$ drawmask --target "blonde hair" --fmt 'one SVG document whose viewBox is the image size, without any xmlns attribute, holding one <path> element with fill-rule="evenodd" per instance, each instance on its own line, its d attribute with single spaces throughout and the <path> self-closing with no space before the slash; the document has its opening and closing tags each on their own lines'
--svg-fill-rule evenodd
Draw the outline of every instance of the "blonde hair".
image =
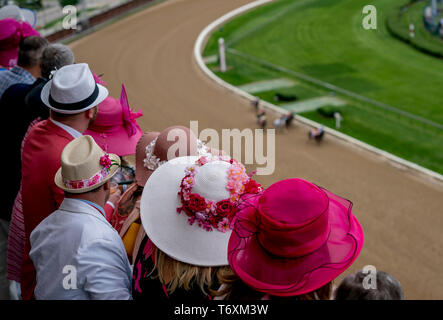
<svg viewBox="0 0 443 320">
<path fill-rule="evenodd" d="M 168 294 L 172 294 L 177 288 L 183 288 L 187 291 L 190 290 L 193 285 L 197 285 L 204 294 L 208 294 L 205 289 L 209 289 L 212 295 L 213 290 L 210 290 L 213 284 L 214 279 L 213 274 L 214 268 L 210 267 L 202 267 L 189 264 L 175 260 L 167 255 L 158 248 L 154 247 L 154 267 L 149 275 L 153 274 L 154 270 L 158 272 L 153 278 L 158 277 L 161 283 L 165 285 L 167 290 Z M 217 278 L 219 272 L 225 268 L 217 268 Z"/>
<path fill-rule="evenodd" d="M 213 296 L 224 296 L 224 299 L 229 300 L 229 299 L 236 300 L 258 300 L 266 294 L 256 291 L 248 286 L 236 275 L 232 269 L 228 268 L 224 268 L 217 273 L 218 280 L 221 285 L 223 285 L 223 289 L 213 293 Z M 273 299 L 285 299 L 308 300 L 330 300 L 332 293 L 333 283 L 332 281 L 314 291 L 302 295 L 287 297 L 286 298 L 273 296 Z"/>
</svg>

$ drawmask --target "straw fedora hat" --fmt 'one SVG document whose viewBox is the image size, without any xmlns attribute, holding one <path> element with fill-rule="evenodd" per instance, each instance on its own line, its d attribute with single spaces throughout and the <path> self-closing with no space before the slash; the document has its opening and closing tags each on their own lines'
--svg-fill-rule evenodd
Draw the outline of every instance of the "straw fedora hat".
<svg viewBox="0 0 443 320">
<path fill-rule="evenodd" d="M 64 114 L 77 114 L 90 109 L 96 106 L 104 100 L 108 95 L 108 91 L 104 86 L 97 84 L 91 71 L 87 63 L 80 63 L 78 64 L 68 65 L 64 66 L 55 72 L 52 77 L 44 86 L 41 92 L 41 98 L 44 104 L 54 111 Z"/>
<path fill-rule="evenodd" d="M 106 154 L 97 144 L 91 136 L 86 135 L 79 137 L 68 143 L 62 152 L 61 157 L 61 166 L 57 172 L 54 180 L 56 185 L 63 190 L 70 193 L 84 193 L 98 188 L 112 178 L 119 168 L 120 164 L 120 157 L 114 154 Z"/>
</svg>

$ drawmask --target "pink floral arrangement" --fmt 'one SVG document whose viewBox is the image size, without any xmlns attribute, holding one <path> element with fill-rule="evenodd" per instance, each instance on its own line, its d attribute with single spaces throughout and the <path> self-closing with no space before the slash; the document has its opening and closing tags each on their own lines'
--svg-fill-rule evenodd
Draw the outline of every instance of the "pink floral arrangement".
<svg viewBox="0 0 443 320">
<path fill-rule="evenodd" d="M 102 166 L 109 171 L 111 166 L 114 165 L 119 165 L 118 162 L 115 161 L 110 159 L 108 154 L 103 155 L 105 156 L 100 157 L 100 165 Z"/>
<path fill-rule="evenodd" d="M 207 231 L 211 231 L 215 229 L 221 232 L 226 232 L 232 228 L 232 224 L 237 210 L 237 206 L 241 196 L 247 193 L 258 193 L 263 189 L 257 182 L 247 175 L 245 167 L 240 163 L 234 159 L 225 156 L 209 158 L 204 156 L 199 158 L 193 166 L 186 168 L 185 172 L 185 176 L 182 180 L 178 194 L 181 200 L 182 206 L 177 208 L 178 213 L 184 212 L 189 217 L 188 220 L 192 226 L 196 221 L 199 227 L 203 228 Z M 198 172 L 198 168 L 214 160 L 228 161 L 231 165 L 227 171 L 228 181 L 226 187 L 230 194 L 229 198 L 215 202 L 208 200 L 196 193 L 192 193 L 192 189 L 195 183 L 195 176 Z"/>
</svg>

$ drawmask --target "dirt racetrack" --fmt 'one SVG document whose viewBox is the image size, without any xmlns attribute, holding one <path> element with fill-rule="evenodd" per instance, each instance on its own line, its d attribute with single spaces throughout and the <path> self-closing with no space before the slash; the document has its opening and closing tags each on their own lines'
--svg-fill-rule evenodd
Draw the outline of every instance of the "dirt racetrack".
<svg viewBox="0 0 443 320">
<path fill-rule="evenodd" d="M 291 177 L 299 177 L 307 179 L 353 201 L 354 213 L 362 224 L 365 234 L 365 242 L 361 255 L 347 272 L 352 272 L 369 264 L 393 274 L 402 284 L 407 299 L 443 299 L 443 277 L 440 273 L 443 266 L 443 189 L 442 185 L 393 166 L 383 159 L 327 136 L 320 146 L 307 141 L 307 127 L 297 123 L 293 128 L 276 134 L 276 166 L 274 174 L 269 176 L 259 176 L 258 180 L 267 186 L 278 180 Z M 119 98 L 121 82 L 125 84 L 131 106 L 137 110 L 141 107 L 145 116 L 138 119 L 144 131 L 160 131 L 168 126 L 178 124 L 189 126 L 190 120 L 199 120 L 199 130 L 213 128 L 220 132 L 224 128 L 256 128 L 253 108 L 248 103 L 215 84 L 204 75 L 193 60 L 193 48 L 196 38 L 206 25 L 227 12 L 251 1 L 243 0 L 169 0 L 128 17 L 93 33 L 71 44 L 78 62 L 87 62 L 96 73 L 102 73 L 112 96 Z"/>
</svg>

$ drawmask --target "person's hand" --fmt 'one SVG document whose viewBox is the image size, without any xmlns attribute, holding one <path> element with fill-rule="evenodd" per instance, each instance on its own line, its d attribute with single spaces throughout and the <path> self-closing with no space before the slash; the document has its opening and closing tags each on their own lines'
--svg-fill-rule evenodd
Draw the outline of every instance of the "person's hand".
<svg viewBox="0 0 443 320">
<path fill-rule="evenodd" d="M 122 194 L 120 189 L 118 187 L 117 190 L 112 194 L 110 196 L 108 200 L 108 202 L 110 202 L 115 206 L 118 201 L 120 198 Z"/>
</svg>

